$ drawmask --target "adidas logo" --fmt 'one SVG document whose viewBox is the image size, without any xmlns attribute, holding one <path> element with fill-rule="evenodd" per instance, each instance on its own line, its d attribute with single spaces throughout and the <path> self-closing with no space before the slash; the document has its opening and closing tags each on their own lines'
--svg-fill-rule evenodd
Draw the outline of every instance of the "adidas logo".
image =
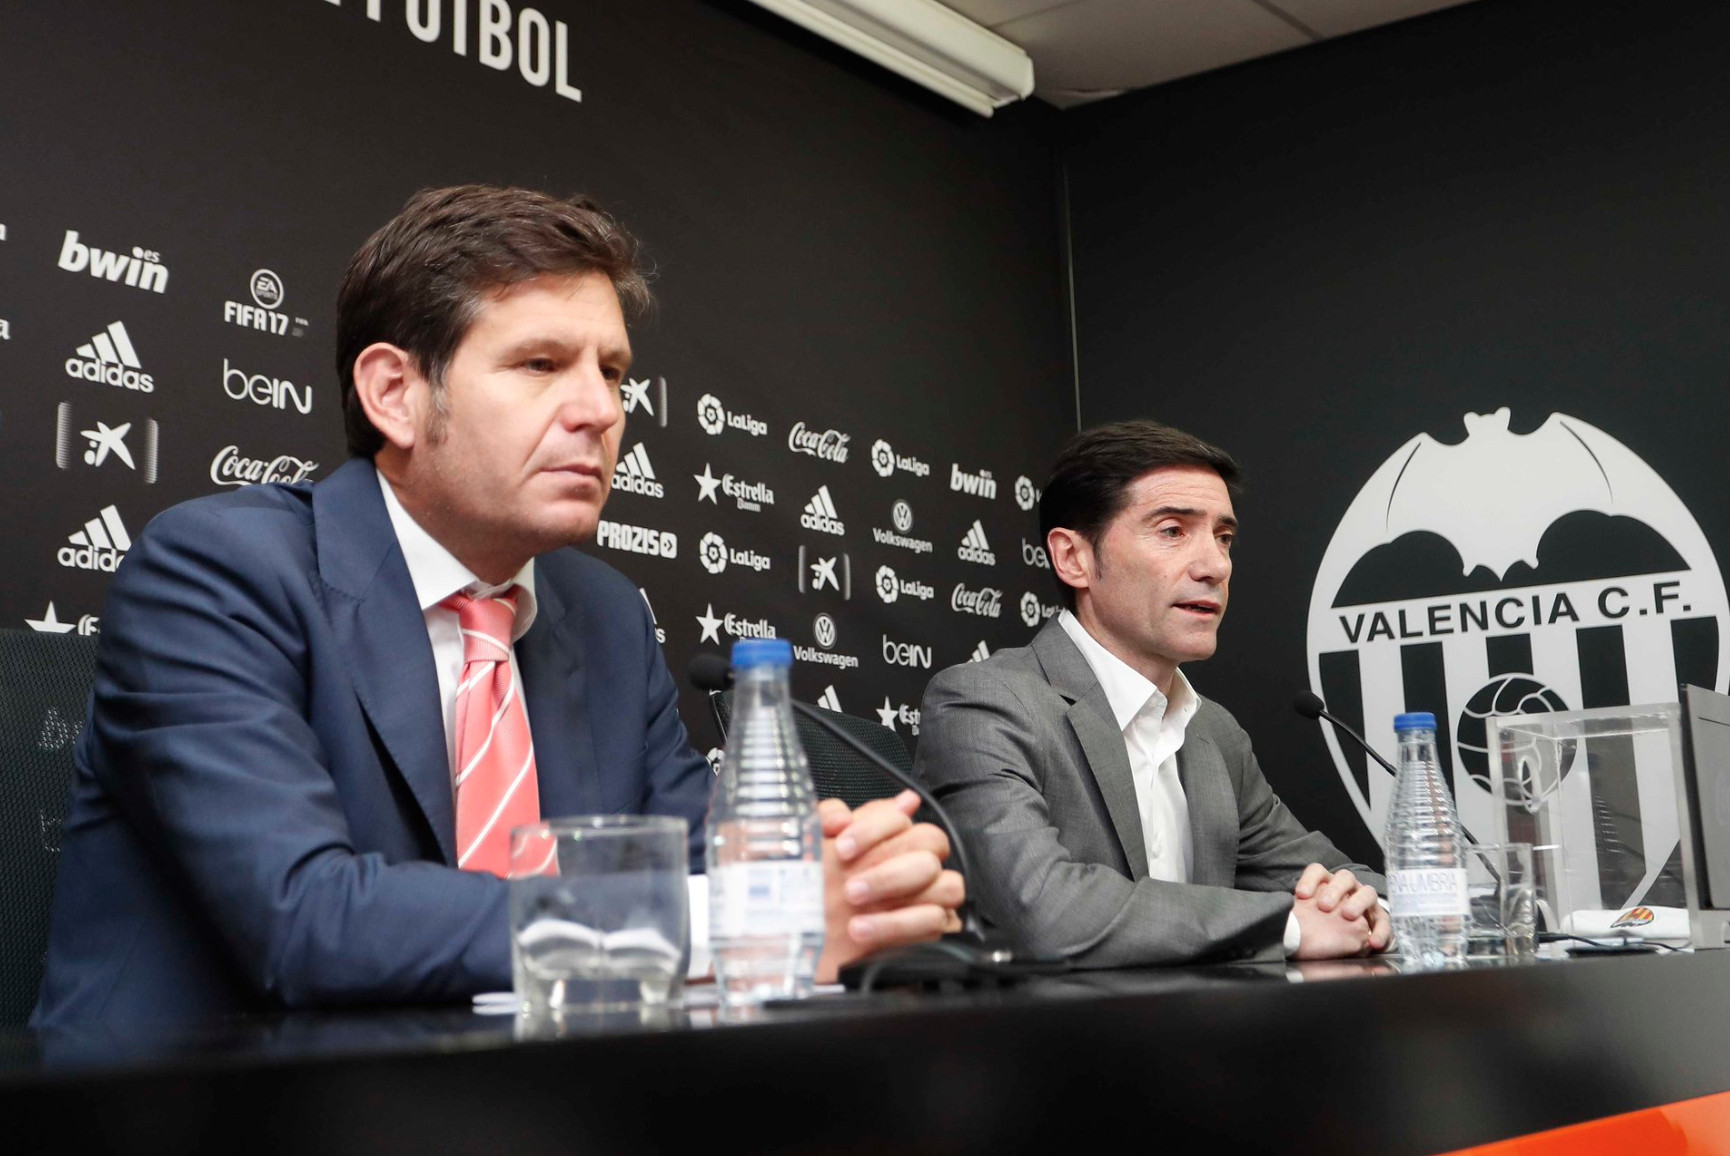
<svg viewBox="0 0 1730 1156">
<path fill-rule="evenodd" d="M 816 705 L 824 709 L 837 713 L 844 713 L 838 699 L 836 688 L 832 685 L 828 685 L 816 700 Z"/>
<path fill-rule="evenodd" d="M 840 520 L 826 483 L 817 492 L 804 508 L 799 522 L 805 528 L 835 535 L 845 534 L 845 524 Z"/>
<path fill-rule="evenodd" d="M 163 294 L 168 282 L 169 272 L 157 253 L 133 246 L 130 256 L 106 251 L 81 243 L 77 231 L 67 230 L 57 267 L 70 272 L 88 271 L 92 277 L 117 282 Z"/>
<path fill-rule="evenodd" d="M 74 356 L 68 358 L 64 364 L 65 372 L 72 377 L 126 388 L 148 393 L 155 387 L 151 375 L 141 372 L 141 362 L 122 322 L 116 321 L 86 343 L 77 347 Z"/>
<path fill-rule="evenodd" d="M 664 486 L 658 481 L 643 444 L 639 444 L 619 460 L 613 476 L 612 489 L 622 491 L 659 499 L 664 496 Z"/>
<path fill-rule="evenodd" d="M 69 544 L 58 549 L 57 559 L 62 566 L 79 569 L 113 573 L 131 544 L 131 539 L 114 505 L 103 507 L 97 517 L 85 523 L 83 528 L 69 536 Z"/>
<path fill-rule="evenodd" d="M 990 652 L 984 640 L 981 640 L 971 654 L 968 660 L 970 662 L 978 662 L 983 661 L 990 656 Z"/>
<path fill-rule="evenodd" d="M 986 538 L 980 521 L 976 519 L 964 537 L 963 542 L 957 549 L 957 555 L 960 560 L 995 566 L 996 561 L 995 556 Z"/>
</svg>

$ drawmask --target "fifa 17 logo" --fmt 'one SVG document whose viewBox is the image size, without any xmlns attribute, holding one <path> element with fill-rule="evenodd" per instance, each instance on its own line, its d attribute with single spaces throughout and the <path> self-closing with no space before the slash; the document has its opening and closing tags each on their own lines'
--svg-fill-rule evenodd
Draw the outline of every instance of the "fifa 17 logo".
<svg viewBox="0 0 1730 1156">
<path fill-rule="evenodd" d="M 129 256 L 80 243 L 78 231 L 67 230 L 58 262 L 59 268 L 71 272 L 87 271 L 94 277 L 162 294 L 166 289 L 169 274 L 158 253 L 134 246 Z"/>
</svg>

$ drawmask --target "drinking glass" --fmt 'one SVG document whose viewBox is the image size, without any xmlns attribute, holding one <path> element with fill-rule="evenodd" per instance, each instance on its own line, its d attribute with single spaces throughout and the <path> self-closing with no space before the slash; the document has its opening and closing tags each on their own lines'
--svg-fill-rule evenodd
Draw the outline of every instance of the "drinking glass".
<svg viewBox="0 0 1730 1156">
<path fill-rule="evenodd" d="M 1526 843 L 1478 844 L 1467 849 L 1468 889 L 1471 916 L 1467 955 L 1474 957 L 1532 958 L 1536 949 L 1536 902 L 1532 846 Z"/>
</svg>

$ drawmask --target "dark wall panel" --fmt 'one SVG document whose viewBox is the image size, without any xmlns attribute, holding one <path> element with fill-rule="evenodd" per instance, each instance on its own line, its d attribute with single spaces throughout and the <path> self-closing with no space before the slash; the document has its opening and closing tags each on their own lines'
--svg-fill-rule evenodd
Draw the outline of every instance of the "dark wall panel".
<svg viewBox="0 0 1730 1156">
<path fill-rule="evenodd" d="M 1358 659 L 1366 728 L 1391 754 L 1394 710 L 1435 709 L 1460 741 L 1503 689 L 1530 709 L 1578 709 L 1582 687 L 1618 681 L 1636 703 L 1673 698 L 1677 667 L 1700 667 L 1696 653 L 1676 654 L 1671 622 L 1729 623 L 1718 561 L 1730 547 L 1723 432 L 1730 420 L 1730 149 L 1730 74 L 1723 66 L 1730 8 L 1703 0 L 1660 5 L 1487 1 L 1083 109 L 1066 117 L 1083 423 L 1153 415 L 1226 445 L 1248 469 L 1236 573 L 1219 656 L 1193 671 L 1198 687 L 1232 707 L 1256 738 L 1271 780 L 1301 815 L 1367 855 L 1381 830 L 1375 767 L 1365 807 L 1354 806 L 1355 775 L 1285 703 L 1347 654 Z M 1399 700 L 1412 678 L 1399 651 L 1439 641 L 1444 673 L 1435 704 Z M 1573 631 L 1613 629 L 1624 666 L 1609 680 L 1582 669 Z M 1512 650 L 1489 639 L 1529 634 L 1522 672 L 1500 670 Z M 1462 811 L 1482 816 L 1485 802 L 1461 776 Z M 1721 657 L 1710 678 L 1727 685 Z"/>
</svg>

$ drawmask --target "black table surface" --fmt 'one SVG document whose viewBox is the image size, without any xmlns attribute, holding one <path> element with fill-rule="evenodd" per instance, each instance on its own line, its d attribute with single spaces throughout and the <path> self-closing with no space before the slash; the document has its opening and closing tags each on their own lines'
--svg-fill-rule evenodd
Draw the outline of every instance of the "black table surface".
<svg viewBox="0 0 1730 1156">
<path fill-rule="evenodd" d="M 10 1135 L 51 1137 L 54 1148 L 160 1152 L 401 1152 L 676 1151 L 985 1152 L 1128 1144 L 1156 1151 L 1435 1153 L 1730 1089 L 1730 951 L 1549 962 L 1431 974 L 1399 974 L 1380 961 L 1074 973 L 997 991 L 828 997 L 725 1024 L 712 1010 L 574 1019 L 555 1036 L 521 1039 L 513 1017 L 482 1017 L 463 1007 L 282 1014 L 174 1031 L 0 1034 L 0 1117 Z"/>
</svg>

